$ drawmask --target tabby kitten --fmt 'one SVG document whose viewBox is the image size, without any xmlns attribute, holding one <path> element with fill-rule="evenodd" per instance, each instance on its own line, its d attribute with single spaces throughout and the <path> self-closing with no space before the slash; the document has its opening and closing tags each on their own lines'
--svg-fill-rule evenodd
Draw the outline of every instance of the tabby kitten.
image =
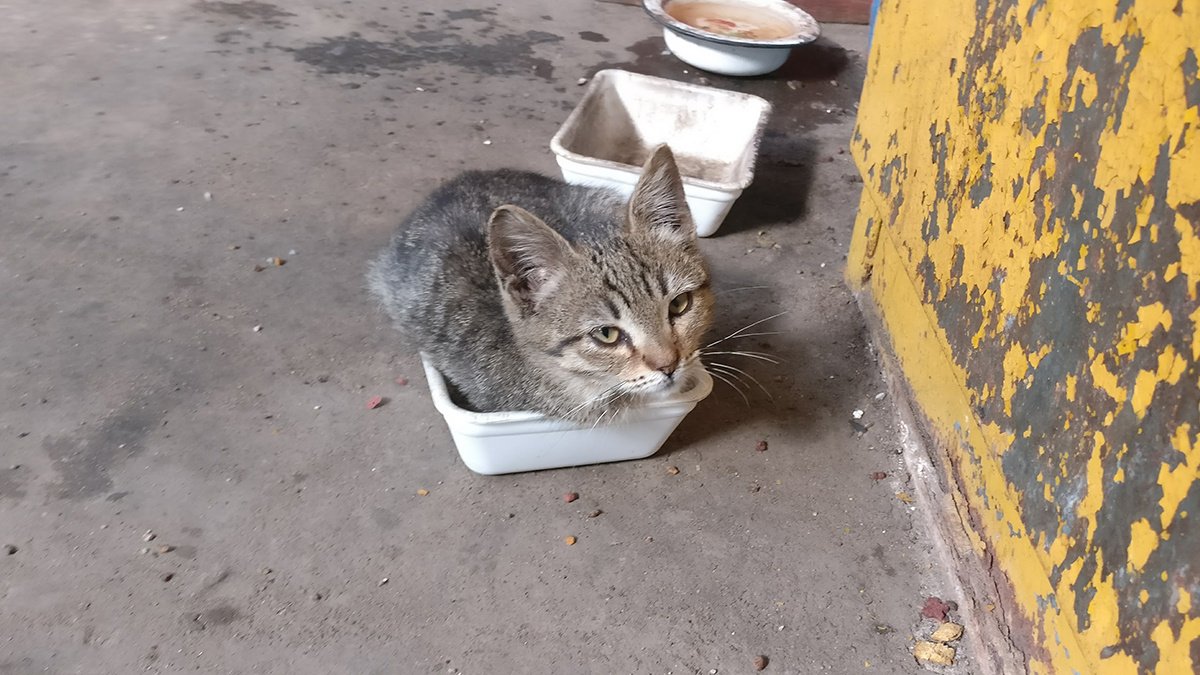
<svg viewBox="0 0 1200 675">
<path fill-rule="evenodd" d="M 439 188 L 407 218 L 369 271 L 369 285 L 397 327 L 443 373 L 472 410 L 481 411 L 526 410 L 584 422 L 615 415 L 645 395 L 686 389 L 703 367 L 699 360 L 700 340 L 712 323 L 713 301 L 706 264 L 702 257 L 673 153 L 665 144 L 653 150 L 629 201 L 614 191 L 570 185 L 537 174 L 510 170 L 467 172 Z"/>
</svg>

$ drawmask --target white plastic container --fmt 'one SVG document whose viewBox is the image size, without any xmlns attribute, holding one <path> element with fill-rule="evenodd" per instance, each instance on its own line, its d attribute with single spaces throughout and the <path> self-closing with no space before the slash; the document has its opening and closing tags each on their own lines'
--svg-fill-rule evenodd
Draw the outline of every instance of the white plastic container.
<svg viewBox="0 0 1200 675">
<path fill-rule="evenodd" d="M 704 0 L 642 0 L 647 13 L 663 26 L 664 41 L 671 52 L 684 62 L 707 71 L 732 76 L 754 76 L 769 73 L 781 67 L 787 60 L 793 47 L 816 40 L 820 33 L 819 24 L 807 13 L 785 0 L 726 0 L 719 2 Z M 715 33 L 686 23 L 671 15 L 671 7 L 688 4 L 703 5 L 709 8 L 724 6 L 735 12 L 747 10 L 765 15 L 784 35 L 771 39 L 758 39 L 729 34 Z"/>
<path fill-rule="evenodd" d="M 563 176 L 568 183 L 614 188 L 630 196 L 651 149 L 661 143 L 668 143 L 675 154 L 683 178 L 685 195 L 700 237 L 714 235 L 737 198 L 752 181 L 758 147 L 771 107 L 767 101 L 756 96 L 615 70 L 605 70 L 595 74 L 582 99 L 550 142 Z"/>
<path fill-rule="evenodd" d="M 422 360 L 435 407 L 445 418 L 461 458 L 466 466 L 476 473 L 493 475 L 645 458 L 654 454 L 688 413 L 712 391 L 712 378 L 703 370 L 692 388 L 629 410 L 615 423 L 584 426 L 550 418 L 534 412 L 508 412 L 478 413 L 463 409 L 452 402 L 442 375 L 428 361 Z"/>
</svg>

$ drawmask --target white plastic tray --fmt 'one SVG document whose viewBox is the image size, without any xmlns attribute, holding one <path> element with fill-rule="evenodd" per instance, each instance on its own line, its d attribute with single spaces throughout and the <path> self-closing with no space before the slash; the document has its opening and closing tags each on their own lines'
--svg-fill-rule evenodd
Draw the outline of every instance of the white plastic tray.
<svg viewBox="0 0 1200 675">
<path fill-rule="evenodd" d="M 760 97 L 616 70 L 602 70 L 595 75 L 578 104 L 552 139 L 550 145 L 567 183 L 615 188 L 628 196 L 634 188 L 650 150 L 661 143 L 668 143 L 675 155 L 683 178 L 685 195 L 700 237 L 714 235 L 740 193 L 752 182 L 759 141 L 772 106 Z"/>
<path fill-rule="evenodd" d="M 512 412 L 477 413 L 461 408 L 452 402 L 443 377 L 426 359 L 422 360 L 435 407 L 445 418 L 461 458 L 468 468 L 477 473 L 491 475 L 646 458 L 654 454 L 688 413 L 712 391 L 712 379 L 702 369 L 696 383 L 691 389 L 628 410 L 616 423 L 585 426 L 546 417 L 538 413 L 522 411 Z"/>
</svg>

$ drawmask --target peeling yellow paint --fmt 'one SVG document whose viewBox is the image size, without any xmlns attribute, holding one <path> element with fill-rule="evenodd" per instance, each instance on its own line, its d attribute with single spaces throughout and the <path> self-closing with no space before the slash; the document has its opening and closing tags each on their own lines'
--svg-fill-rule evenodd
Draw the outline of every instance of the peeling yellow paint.
<svg viewBox="0 0 1200 675">
<path fill-rule="evenodd" d="M 1165 531 L 1172 521 L 1178 506 L 1182 501 L 1191 485 L 1200 479 L 1200 442 L 1191 443 L 1191 426 L 1186 423 L 1177 428 L 1172 441 L 1172 448 L 1183 454 L 1184 460 L 1172 468 L 1166 464 L 1160 465 L 1158 482 L 1162 490 L 1162 497 L 1159 502 L 1161 513 L 1161 527 Z"/>
<path fill-rule="evenodd" d="M 1130 566 L 1137 570 L 1141 570 L 1158 543 L 1158 535 L 1146 519 L 1142 519 L 1132 523 L 1130 541 L 1127 554 Z"/>
<path fill-rule="evenodd" d="M 1090 371 L 1094 385 L 1119 403 L 1126 401 L 1126 390 L 1119 385 L 1117 376 L 1108 369 L 1105 362 L 1104 354 L 1099 354 L 1091 363 Z"/>
<path fill-rule="evenodd" d="M 1174 633 L 1168 620 L 1161 621 L 1150 635 L 1159 650 L 1159 657 L 1156 672 L 1161 675 L 1175 675 L 1187 673 L 1195 673 L 1197 664 L 1193 662 L 1190 652 L 1191 644 L 1200 637 L 1200 619 L 1190 619 L 1185 621 L 1178 635 Z"/>
<path fill-rule="evenodd" d="M 1034 627 L 1031 673 L 1192 672 L 1189 647 L 1198 628 L 1187 580 L 1160 571 L 1164 560 L 1189 549 L 1183 526 L 1200 474 L 1200 455 L 1190 427 L 1171 422 L 1181 414 L 1194 417 L 1200 349 L 1200 224 L 1185 217 L 1200 199 L 1200 106 L 1187 104 L 1185 56 L 1200 34 L 1200 7 L 1175 0 L 1132 0 L 1120 9 L 1082 0 L 1066 0 L 1041 9 L 1038 0 L 973 3 L 881 1 L 853 151 L 866 179 L 846 277 L 876 304 L 918 406 L 948 453 L 954 503 L 977 552 L 987 551 L 1014 597 L 1014 609 Z M 899 159 L 905 199 L 879 189 L 879 170 Z M 1126 506 L 1131 494 L 1154 495 L 1158 508 Z M 1178 609 L 1169 626 L 1148 612 Z M 1159 649 L 1126 649 L 1152 640 Z M 925 223 L 936 211 L 939 220 L 931 230 Z"/>
</svg>

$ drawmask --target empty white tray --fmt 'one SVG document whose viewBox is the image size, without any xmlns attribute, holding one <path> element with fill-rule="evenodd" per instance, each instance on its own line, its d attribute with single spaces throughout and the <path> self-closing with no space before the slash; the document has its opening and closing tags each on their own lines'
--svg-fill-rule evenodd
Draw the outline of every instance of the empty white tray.
<svg viewBox="0 0 1200 675">
<path fill-rule="evenodd" d="M 627 411 L 613 424 L 602 423 L 594 427 L 548 418 L 541 414 L 527 411 L 479 413 L 461 408 L 451 400 L 444 378 L 426 359 L 422 360 L 435 407 L 445 418 L 460 456 L 466 466 L 476 473 L 493 475 L 645 458 L 654 454 L 688 413 L 712 391 L 712 378 L 702 369 L 693 388 L 658 400 L 651 400 Z"/>
<path fill-rule="evenodd" d="M 615 188 L 628 196 L 634 188 L 650 151 L 660 143 L 668 143 L 675 155 L 683 178 L 686 198 L 700 237 L 713 235 L 739 195 L 752 181 L 758 146 L 772 106 L 761 97 L 616 70 L 602 70 L 591 81 L 581 100 L 551 140 L 551 148 L 567 183 Z"/>
</svg>

